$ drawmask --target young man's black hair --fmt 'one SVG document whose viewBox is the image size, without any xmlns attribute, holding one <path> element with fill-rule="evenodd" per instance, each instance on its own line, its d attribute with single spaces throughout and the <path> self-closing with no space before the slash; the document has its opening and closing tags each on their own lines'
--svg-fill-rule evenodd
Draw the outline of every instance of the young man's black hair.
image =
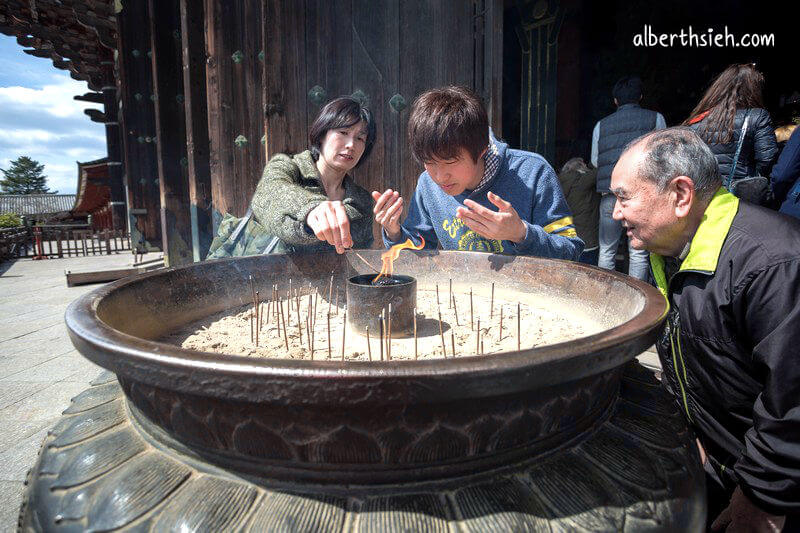
<svg viewBox="0 0 800 533">
<path fill-rule="evenodd" d="M 642 95 L 642 80 L 637 76 L 627 76 L 618 80 L 615 85 L 612 92 L 613 96 L 617 101 L 617 105 L 619 106 L 630 103 L 638 103 Z"/>
</svg>

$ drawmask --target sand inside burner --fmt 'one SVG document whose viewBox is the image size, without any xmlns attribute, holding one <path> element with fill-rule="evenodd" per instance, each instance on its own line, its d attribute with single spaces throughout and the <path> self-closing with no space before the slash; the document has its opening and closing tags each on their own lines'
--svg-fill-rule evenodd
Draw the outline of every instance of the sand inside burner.
<svg viewBox="0 0 800 533">
<path fill-rule="evenodd" d="M 492 313 L 489 296 L 473 294 L 472 303 L 473 313 L 471 327 L 469 293 L 453 292 L 456 306 L 448 305 L 451 292 L 440 287 L 438 308 L 436 292 L 426 288 L 417 290 L 417 319 L 418 325 L 417 354 L 418 359 L 452 358 L 455 343 L 455 357 L 460 357 L 516 351 L 518 343 L 517 324 L 517 302 L 496 293 Z M 251 323 L 252 305 L 245 305 L 205 317 L 163 337 L 162 341 L 195 350 L 224 354 L 283 359 L 312 359 L 307 333 L 308 295 L 300 296 L 298 329 L 297 299 L 293 297 L 288 305 L 285 293 L 282 302 L 287 328 L 285 340 L 282 327 L 279 336 L 274 306 L 267 314 L 268 304 L 262 303 L 263 322 L 259 334 L 259 346 L 251 341 Z M 604 329 L 600 324 L 577 310 L 540 296 L 513 293 L 520 298 L 521 321 L 520 345 L 523 349 L 566 341 L 596 333 Z M 317 300 L 313 341 L 313 360 L 342 360 L 342 336 L 344 328 L 344 291 L 331 305 L 320 295 Z M 365 361 L 370 360 L 366 337 L 346 328 L 344 359 Z M 391 360 L 413 360 L 415 356 L 415 338 L 392 338 Z M 370 332 L 371 360 L 380 360 L 380 343 L 376 333 Z M 441 310 L 444 347 L 440 333 L 437 308 Z M 327 313 L 330 307 L 330 344 L 328 340 Z M 477 340 L 479 319 L 481 342 Z M 500 327 L 501 309 L 503 317 L 502 331 Z M 388 355 L 384 349 L 384 361 Z"/>
</svg>

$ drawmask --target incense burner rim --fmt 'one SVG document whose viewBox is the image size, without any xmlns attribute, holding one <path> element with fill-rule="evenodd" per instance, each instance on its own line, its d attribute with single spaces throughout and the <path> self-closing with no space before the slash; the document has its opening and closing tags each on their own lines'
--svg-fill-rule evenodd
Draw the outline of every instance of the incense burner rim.
<svg viewBox="0 0 800 533">
<path fill-rule="evenodd" d="M 74 344 L 90 360 L 110 370 L 154 386 L 224 398 L 247 401 L 295 401 L 314 403 L 361 403 L 365 394 L 375 400 L 374 392 L 389 387 L 394 391 L 382 393 L 384 401 L 441 400 L 497 394 L 496 386 L 501 382 L 505 392 L 532 389 L 600 373 L 623 364 L 651 345 L 666 314 L 666 303 L 656 289 L 637 280 L 608 271 L 568 262 L 535 258 L 522 258 L 536 263 L 565 264 L 574 270 L 590 271 L 591 275 L 621 282 L 635 290 L 646 301 L 642 311 L 631 319 L 600 333 L 566 342 L 499 354 L 450 359 L 387 362 L 282 360 L 223 355 L 186 349 L 166 343 L 133 336 L 111 326 L 98 317 L 98 309 L 104 299 L 133 286 L 210 269 L 231 267 L 260 260 L 286 261 L 286 257 L 263 256 L 254 258 L 236 258 L 196 264 L 143 274 L 109 284 L 84 295 L 68 307 L 65 321 Z M 465 253 L 483 260 L 509 262 L 508 257 L 476 253 Z M 441 256 L 449 252 L 408 252 L 422 257 Z M 348 389 L 350 393 L 343 396 L 340 389 Z M 327 381 L 334 387 L 319 386 Z"/>
</svg>

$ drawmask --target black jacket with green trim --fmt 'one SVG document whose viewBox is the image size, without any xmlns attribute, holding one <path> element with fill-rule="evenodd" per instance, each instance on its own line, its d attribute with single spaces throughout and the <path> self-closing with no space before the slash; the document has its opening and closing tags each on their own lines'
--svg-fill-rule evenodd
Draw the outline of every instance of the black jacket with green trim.
<svg viewBox="0 0 800 533">
<path fill-rule="evenodd" d="M 665 382 L 692 423 L 709 456 L 709 466 L 730 491 L 736 484 L 762 509 L 777 514 L 800 514 L 800 221 L 739 200 L 720 187 L 707 209 L 680 269 L 667 281 L 662 257 L 651 253 L 654 280 L 670 304 L 669 318 L 657 345 Z"/>
</svg>

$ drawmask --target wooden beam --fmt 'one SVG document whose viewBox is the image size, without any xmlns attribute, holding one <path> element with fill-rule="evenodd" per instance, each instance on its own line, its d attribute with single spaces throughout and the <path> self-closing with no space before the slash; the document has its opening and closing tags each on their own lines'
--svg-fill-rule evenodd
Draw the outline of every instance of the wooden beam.
<svg viewBox="0 0 800 533">
<path fill-rule="evenodd" d="M 206 258 L 214 234 L 212 211 L 211 180 L 209 158 L 209 145 L 206 79 L 206 56 L 204 3 L 190 0 L 180 0 L 183 76 L 186 122 L 186 136 L 190 207 L 192 230 L 192 251 L 194 261 L 200 261 Z"/>
<path fill-rule="evenodd" d="M 150 59 L 147 54 L 150 48 L 150 35 L 147 2 L 124 2 L 122 11 L 117 15 L 118 31 L 118 61 L 123 147 L 123 159 L 128 200 L 129 228 L 132 247 L 139 251 L 162 250 L 161 231 L 159 180 L 155 134 L 155 116 L 152 99 L 152 69 Z"/>
<path fill-rule="evenodd" d="M 187 166 L 180 163 L 186 160 L 186 120 L 184 110 L 181 39 L 175 34 L 181 30 L 179 0 L 149 0 L 149 11 L 156 127 L 163 249 L 166 265 L 171 267 L 191 263 L 193 259 L 192 248 L 192 236 Z"/>
<path fill-rule="evenodd" d="M 74 96 L 74 100 L 89 102 L 96 103 L 104 103 L 104 97 L 102 92 L 89 92 L 82 95 L 78 95 Z"/>
<path fill-rule="evenodd" d="M 44 49 L 26 49 L 22 51 L 29 55 L 36 57 L 43 58 L 47 58 L 47 59 L 51 58 L 52 53 L 52 48 L 48 48 Z"/>
<path fill-rule="evenodd" d="M 96 109 L 90 108 L 84 110 L 84 114 L 90 117 L 93 122 L 104 124 L 110 121 L 103 111 Z"/>
<path fill-rule="evenodd" d="M 108 158 L 107 164 L 110 192 L 111 221 L 113 230 L 126 230 L 126 204 L 124 182 L 122 143 L 122 130 L 120 126 L 119 109 L 117 102 L 117 88 L 108 84 L 102 93 L 105 114 L 109 119 L 105 126 L 106 134 L 106 143 Z"/>
<path fill-rule="evenodd" d="M 114 281 L 130 276 L 140 274 L 161 268 L 165 265 L 158 263 L 154 263 L 149 265 L 114 269 L 92 271 L 76 272 L 66 271 L 65 274 L 67 285 L 69 287 L 86 284 L 103 283 Z"/>
</svg>

